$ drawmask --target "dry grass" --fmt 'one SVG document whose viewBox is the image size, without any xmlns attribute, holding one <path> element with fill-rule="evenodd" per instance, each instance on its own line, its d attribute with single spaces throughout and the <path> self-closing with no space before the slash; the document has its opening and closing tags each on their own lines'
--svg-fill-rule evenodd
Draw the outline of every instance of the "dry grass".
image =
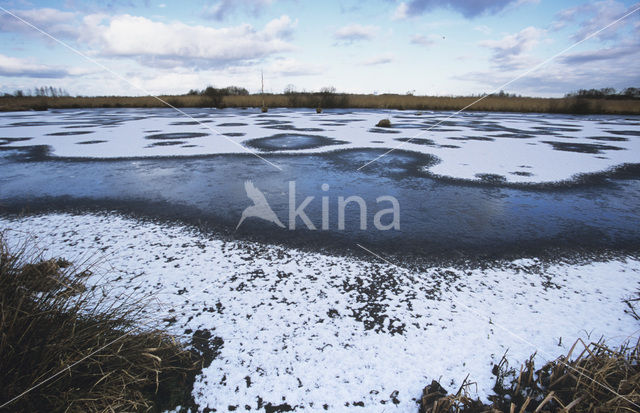
<svg viewBox="0 0 640 413">
<path fill-rule="evenodd" d="M 381 119 L 376 125 L 378 127 L 382 127 L 387 128 L 391 127 L 391 124 L 390 119 L 386 118 L 385 119 Z"/>
<path fill-rule="evenodd" d="M 505 357 L 492 371 L 496 377 L 495 394 L 489 397 L 491 404 L 487 405 L 476 399 L 470 398 L 467 390 L 470 385 L 466 380 L 456 394 L 449 394 L 435 381 L 424 389 L 419 413 L 468 413 L 491 412 L 523 413 L 527 412 L 544 413 L 566 412 L 583 413 L 621 413 L 640 412 L 640 342 L 632 346 L 626 346 L 616 349 L 609 348 L 602 342 L 592 343 L 587 345 L 579 339 L 573 346 L 568 354 L 546 364 L 541 369 L 536 369 L 534 361 L 535 354 L 517 371 L 509 368 Z M 583 348 L 582 352 L 573 359 L 572 355 L 577 348 Z"/>
<path fill-rule="evenodd" d="M 186 351 L 169 336 L 157 330 L 139 330 L 139 317 L 144 303 L 131 298 L 124 302 L 112 303 L 105 301 L 102 288 L 89 288 L 84 281 L 89 272 L 77 268 L 66 260 L 42 260 L 38 253 L 24 247 L 17 251 L 9 251 L 0 237 L 0 406 L 60 371 L 64 372 L 9 404 L 3 411 L 46 412 L 66 411 L 71 412 L 155 411 L 174 407 L 188 399 L 197 361 L 193 354 Z M 97 353 L 71 368 L 71 365 L 93 352 Z"/>
<path fill-rule="evenodd" d="M 259 108 L 263 106 L 271 108 L 281 107 L 332 108 L 351 108 L 433 110 L 459 110 L 474 102 L 478 98 L 472 97 L 438 97 L 384 94 L 378 95 L 313 93 L 293 93 L 289 94 L 246 95 L 224 96 L 214 103 L 206 97 L 197 95 L 159 96 L 165 101 L 176 107 L 252 107 Z M 483 111 L 561 113 L 640 114 L 640 100 L 619 99 L 551 98 L 507 97 L 489 96 L 466 110 Z M 0 111 L 58 108 L 109 108 L 132 107 L 164 107 L 162 102 L 150 96 L 136 97 L 114 97 L 0 97 Z"/>
</svg>

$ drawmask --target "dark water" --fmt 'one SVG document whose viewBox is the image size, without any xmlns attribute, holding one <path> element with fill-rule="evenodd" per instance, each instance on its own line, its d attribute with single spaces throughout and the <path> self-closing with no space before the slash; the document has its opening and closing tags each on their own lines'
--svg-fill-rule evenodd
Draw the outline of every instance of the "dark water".
<svg viewBox="0 0 640 413">
<path fill-rule="evenodd" d="M 114 210 L 154 219 L 179 221 L 199 225 L 230 237 L 282 243 L 300 247 L 358 251 L 357 242 L 375 251 L 433 257 L 496 257 L 512 254 L 538 254 L 551 251 L 580 250 L 637 250 L 640 245 L 640 182 L 635 175 L 600 177 L 562 187 L 508 187 L 499 183 L 473 184 L 434 179 L 419 172 L 418 167 L 432 160 L 425 155 L 396 151 L 361 171 L 355 169 L 379 153 L 371 150 L 352 150 L 326 154 L 267 157 L 284 169 L 280 172 L 253 156 L 223 155 L 194 158 L 169 158 L 126 160 L 65 160 L 24 156 L 25 151 L 9 150 L 0 153 L 0 208 L 4 213 L 54 211 Z M 308 196 L 315 197 L 304 210 L 318 230 L 312 231 L 298 218 L 294 231 L 251 217 L 234 232 L 243 209 L 252 205 L 245 192 L 245 180 L 251 180 L 264 194 L 280 220 L 289 226 L 289 181 L 295 181 L 297 206 Z M 379 196 L 394 196 L 400 204 L 400 230 L 380 231 L 374 227 L 374 213 L 391 206 L 389 202 L 376 203 Z M 360 196 L 367 205 L 366 230 L 360 230 L 360 211 L 355 203 L 345 208 L 345 230 L 338 230 L 338 197 Z M 329 230 L 321 230 L 322 197 L 328 197 Z M 323 183 L 330 185 L 327 191 L 322 190 Z"/>
</svg>

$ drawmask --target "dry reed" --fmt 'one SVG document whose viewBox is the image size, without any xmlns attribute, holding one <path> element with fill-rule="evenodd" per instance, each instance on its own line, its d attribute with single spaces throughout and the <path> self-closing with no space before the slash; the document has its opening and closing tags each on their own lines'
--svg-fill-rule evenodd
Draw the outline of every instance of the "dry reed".
<svg viewBox="0 0 640 413">
<path fill-rule="evenodd" d="M 379 95 L 346 94 L 332 93 L 292 93 L 288 94 L 242 95 L 220 96 L 215 102 L 205 96 L 195 95 L 160 96 L 161 101 L 151 96 L 131 97 L 108 96 L 99 97 L 0 97 L 0 111 L 8 111 L 56 108 L 93 108 L 164 107 L 166 102 L 176 107 L 227 107 L 312 108 L 396 109 L 415 110 L 437 110 L 456 111 L 464 108 L 479 99 L 475 97 L 440 97 L 384 94 Z M 596 99 L 573 97 L 557 98 L 508 97 L 488 96 L 465 110 L 473 111 L 526 112 L 583 114 L 592 113 L 615 114 L 640 114 L 640 99 Z"/>
<path fill-rule="evenodd" d="M 25 246 L 10 252 L 0 236 L 0 406 L 31 388 L 36 387 L 6 406 L 2 411 L 93 412 L 136 411 L 159 411 L 183 404 L 190 396 L 191 386 L 198 362 L 194 354 L 186 350 L 170 336 L 158 330 L 141 329 L 138 322 L 144 303 L 131 297 L 123 302 L 110 302 L 105 299 L 103 290 L 98 287 L 88 287 L 85 281 L 90 272 L 78 268 L 64 260 L 42 259 L 41 255 Z M 74 366 L 74 363 L 95 352 L 96 353 Z M 61 371 L 54 379 L 45 381 Z"/>
<path fill-rule="evenodd" d="M 488 397 L 492 404 L 484 404 L 477 399 L 470 398 L 467 389 L 469 384 L 466 380 L 456 394 L 449 394 L 435 381 L 424 389 L 420 407 L 420 413 L 472 413 L 489 412 L 550 413 L 562 412 L 583 413 L 621 413 L 640 412 L 640 342 L 615 349 L 610 348 L 601 341 L 586 345 L 582 340 L 578 340 L 566 355 L 547 363 L 541 369 L 536 369 L 533 354 L 518 371 L 509 368 L 505 356 L 493 369 L 493 374 L 496 375 L 495 394 Z M 571 357 L 579 346 L 585 348 L 575 357 Z"/>
</svg>

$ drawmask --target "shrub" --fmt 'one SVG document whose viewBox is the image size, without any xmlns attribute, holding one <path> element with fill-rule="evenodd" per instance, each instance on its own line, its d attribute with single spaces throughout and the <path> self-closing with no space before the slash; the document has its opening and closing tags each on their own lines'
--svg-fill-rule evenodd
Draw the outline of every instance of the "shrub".
<svg viewBox="0 0 640 413">
<path fill-rule="evenodd" d="M 219 108 L 222 107 L 223 98 L 225 95 L 224 90 L 212 87 L 213 86 L 208 86 L 202 93 L 207 99 L 208 97 L 208 102 L 211 107 L 215 107 Z"/>
<path fill-rule="evenodd" d="M 376 125 L 378 127 L 387 127 L 385 128 L 391 127 L 391 123 L 389 119 L 387 118 L 379 121 Z"/>
</svg>

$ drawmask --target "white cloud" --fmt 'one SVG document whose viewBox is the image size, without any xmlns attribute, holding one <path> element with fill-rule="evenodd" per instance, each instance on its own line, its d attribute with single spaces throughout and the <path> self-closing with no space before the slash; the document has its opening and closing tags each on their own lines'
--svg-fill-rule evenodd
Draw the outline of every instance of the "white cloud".
<svg viewBox="0 0 640 413">
<path fill-rule="evenodd" d="M 411 43 L 414 44 L 424 46 L 430 46 L 434 44 L 435 42 L 433 38 L 429 36 L 420 35 L 416 34 L 411 37 Z"/>
<path fill-rule="evenodd" d="M 593 3 L 589 3 L 574 7 L 562 10 L 556 14 L 556 20 L 549 26 L 554 30 L 558 30 L 566 27 L 569 23 L 578 22 L 579 28 L 572 36 L 572 40 L 577 41 L 581 40 L 594 33 L 621 17 L 626 13 L 640 6 L 640 2 L 628 7 L 621 3 L 614 0 L 605 0 Z M 627 19 L 601 32 L 595 37 L 604 40 L 608 40 L 617 38 L 621 30 L 629 24 L 633 24 L 633 19 Z"/>
<path fill-rule="evenodd" d="M 203 79 L 202 73 L 167 71 L 162 71 L 144 75 L 138 74 L 130 77 L 129 80 L 138 88 L 156 94 L 177 94 L 184 93 L 190 89 L 198 89 L 206 85 L 206 80 Z"/>
<path fill-rule="evenodd" d="M 492 30 L 491 28 L 485 25 L 474 26 L 474 30 L 478 31 L 486 35 L 487 35 L 491 34 Z"/>
<path fill-rule="evenodd" d="M 15 11 L 17 15 L 55 37 L 75 41 L 78 48 L 94 56 L 103 57 L 128 57 L 148 66 L 159 67 L 189 67 L 197 69 L 226 66 L 230 64 L 240 64 L 294 49 L 289 40 L 297 23 L 285 14 L 270 21 L 260 30 L 248 24 L 220 28 L 176 22 L 168 23 L 153 20 L 147 17 L 125 14 L 119 15 L 97 14 L 81 15 L 74 12 L 66 12 L 50 8 Z M 35 34 L 40 36 L 36 31 L 8 14 L 1 14 L 0 19 L 0 31 Z M 268 4 L 272 0 L 259 0 L 250 3 Z"/>
<path fill-rule="evenodd" d="M 286 15 L 282 15 L 281 17 L 270 21 L 266 25 L 263 31 L 267 36 L 283 38 L 290 38 L 293 32 L 293 30 L 297 25 L 297 21 L 292 21 L 290 17 Z"/>
<path fill-rule="evenodd" d="M 501 40 L 486 40 L 478 43 L 480 45 L 492 49 L 493 53 L 493 64 L 501 69 L 506 70 L 521 68 L 532 63 L 531 57 L 527 54 L 539 43 L 540 39 L 546 32 L 545 30 L 530 26 L 517 33 L 504 36 Z"/>
<path fill-rule="evenodd" d="M 432 0 L 411 0 L 407 3 L 401 3 L 402 9 L 398 8 L 395 12 L 405 17 L 417 16 L 438 8 L 448 8 L 460 12 L 464 17 L 471 18 L 486 14 L 494 14 L 503 11 L 506 7 L 515 2 L 519 4 L 529 2 L 526 0 L 483 0 L 479 1 L 459 0 L 446 0 L 442 1 Z"/>
<path fill-rule="evenodd" d="M 85 21 L 94 20 L 90 35 L 90 44 L 97 49 L 97 53 L 105 56 L 132 57 L 144 64 L 151 65 L 195 67 L 244 62 L 282 52 L 292 50 L 293 46 L 286 41 L 296 23 L 286 15 L 270 21 L 261 32 L 246 24 L 225 28 L 215 28 L 197 25 L 188 25 L 180 22 L 168 23 L 153 21 L 145 17 L 126 15 L 120 15 L 105 19 L 101 16 L 96 17 L 88 16 Z"/>
<path fill-rule="evenodd" d="M 626 38 L 611 47 L 598 47 L 598 43 L 592 44 L 593 49 L 566 54 L 555 59 L 548 64 L 518 80 L 510 87 L 516 87 L 523 93 L 535 95 L 552 95 L 561 96 L 569 92 L 584 88 L 596 88 L 611 87 L 622 89 L 637 84 L 640 79 L 640 68 L 636 63 L 640 58 L 640 38 Z M 525 52 L 534 47 L 536 42 L 536 34 L 529 30 L 529 36 L 516 34 L 502 44 L 493 44 L 495 60 L 494 64 L 499 70 L 479 71 L 456 77 L 459 79 L 487 85 L 492 88 L 512 80 L 515 74 L 508 69 L 522 68 L 528 59 L 530 66 L 539 62 Z"/>
<path fill-rule="evenodd" d="M 405 2 L 401 2 L 397 7 L 392 18 L 394 20 L 399 20 L 406 19 L 408 16 L 407 11 L 408 13 L 408 6 Z"/>
<path fill-rule="evenodd" d="M 282 58 L 274 61 L 266 70 L 270 73 L 285 76 L 308 76 L 320 74 L 326 70 L 323 66 L 316 65 L 298 61 L 298 60 L 291 58 Z"/>
<path fill-rule="evenodd" d="M 594 88 L 613 87 L 617 89 L 622 89 L 638 83 L 640 73 L 636 70 L 629 70 L 638 58 L 637 54 L 633 56 L 624 55 L 617 58 L 614 65 L 611 61 L 591 62 L 591 64 L 565 64 L 560 61 L 555 61 L 537 71 L 531 73 L 507 87 L 516 88 L 521 93 L 536 96 L 561 96 L 570 92 L 585 88 Z M 492 70 L 491 71 L 473 72 L 455 77 L 459 80 L 472 82 L 477 85 L 482 85 L 486 87 L 485 91 L 490 91 L 512 80 L 514 74 Z"/>
<path fill-rule="evenodd" d="M 16 16 L 46 32 L 55 37 L 74 37 L 78 35 L 79 31 L 79 27 L 75 22 L 77 14 L 73 12 L 66 12 L 50 8 L 42 8 L 38 9 L 12 11 Z M 7 13 L 2 13 L 0 16 L 0 32 L 15 32 L 41 36 L 41 34 L 15 17 Z"/>
<path fill-rule="evenodd" d="M 203 17 L 218 20 L 222 20 L 228 17 L 229 15 L 238 10 L 247 11 L 254 15 L 258 15 L 268 6 L 274 1 L 272 0 L 222 0 L 206 8 L 202 14 Z"/>
<path fill-rule="evenodd" d="M 349 24 L 351 25 L 344 26 L 339 29 L 334 33 L 334 37 L 339 40 L 351 42 L 361 40 L 371 40 L 376 34 L 379 29 L 377 26 L 365 26 L 358 24 Z"/>
<path fill-rule="evenodd" d="M 12 57 L 0 54 L 0 76 L 15 77 L 51 78 L 62 78 L 74 74 L 68 69 L 60 66 L 44 65 L 30 60 Z"/>
<path fill-rule="evenodd" d="M 363 61 L 362 64 L 371 66 L 374 65 L 378 65 L 387 64 L 393 62 L 394 58 L 394 56 L 390 54 L 382 54 L 380 55 L 374 56 L 370 58 Z"/>
</svg>

